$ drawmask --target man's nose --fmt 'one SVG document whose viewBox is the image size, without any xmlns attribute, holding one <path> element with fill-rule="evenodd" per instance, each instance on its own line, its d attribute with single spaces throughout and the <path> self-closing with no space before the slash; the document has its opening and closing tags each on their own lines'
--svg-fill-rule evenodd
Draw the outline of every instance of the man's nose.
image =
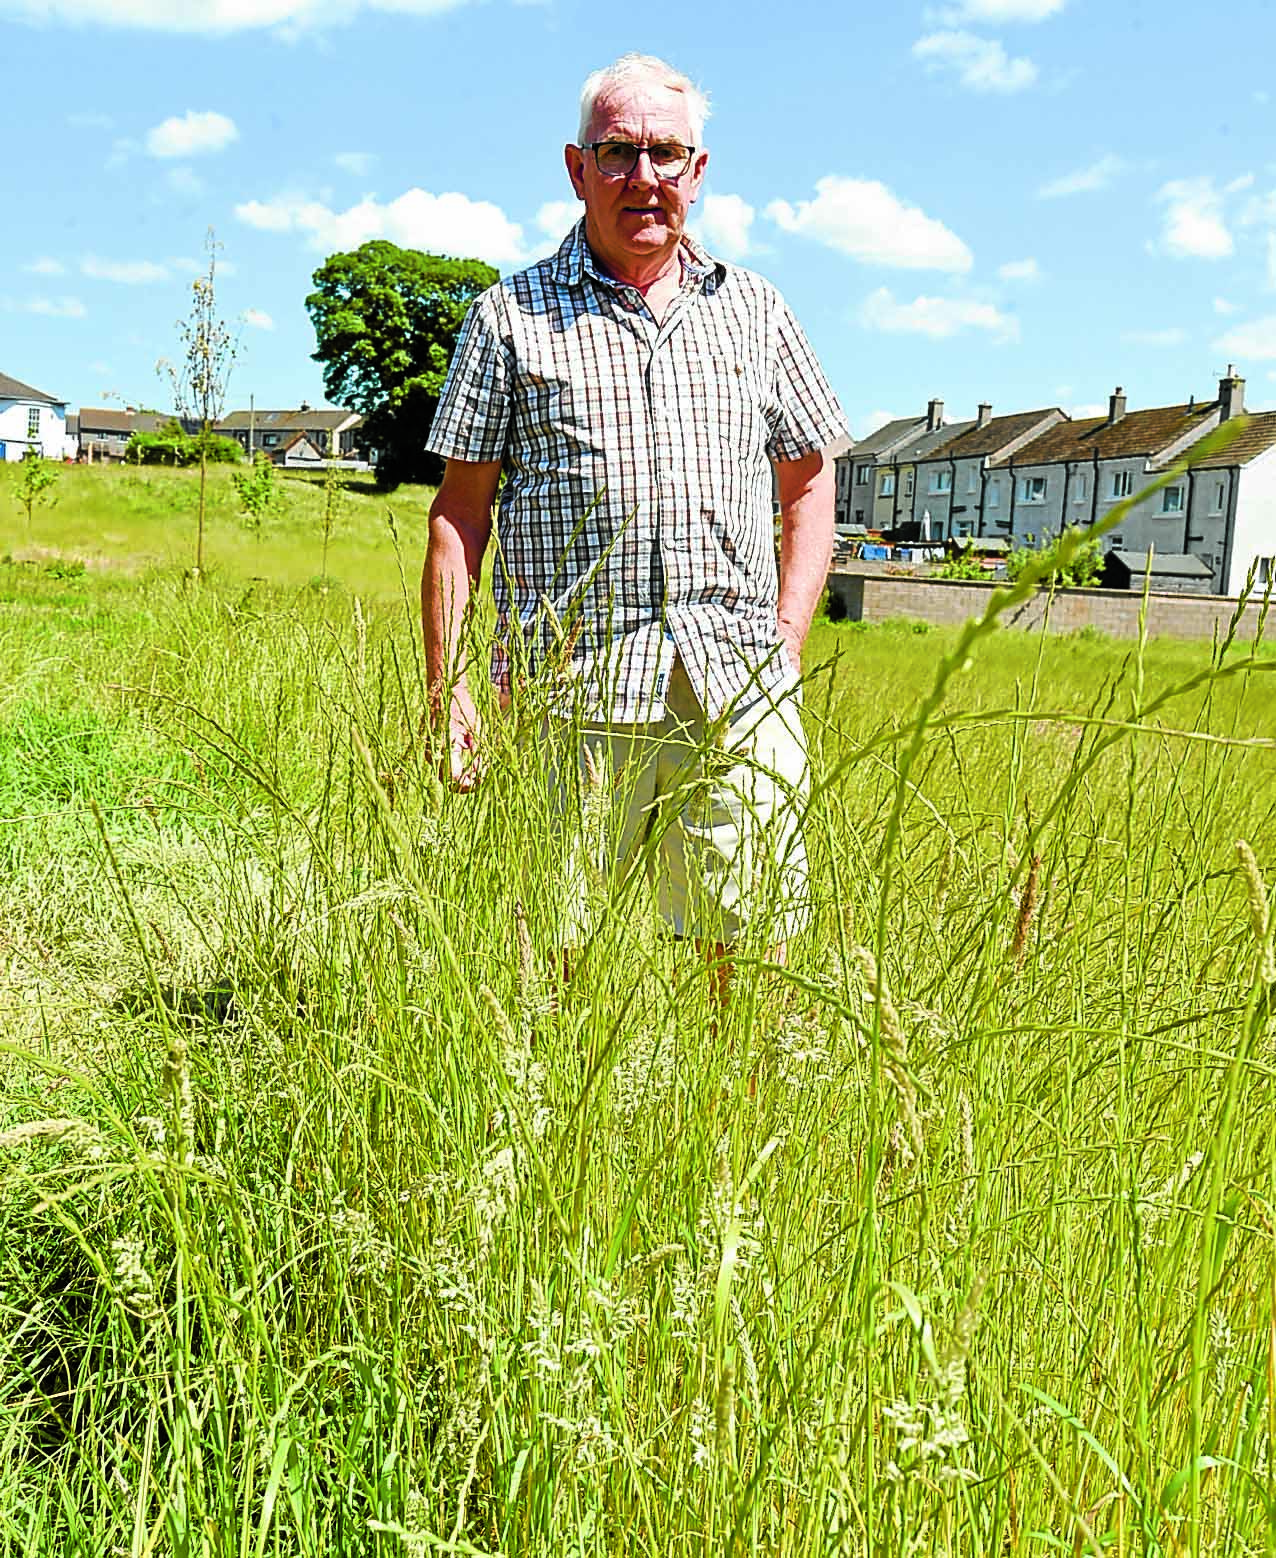
<svg viewBox="0 0 1276 1558">
<path fill-rule="evenodd" d="M 660 183 L 652 161 L 649 148 L 644 147 L 636 149 L 636 158 L 634 166 L 630 173 L 628 182 L 635 183 L 645 186 L 649 185 L 654 186 Z"/>
</svg>

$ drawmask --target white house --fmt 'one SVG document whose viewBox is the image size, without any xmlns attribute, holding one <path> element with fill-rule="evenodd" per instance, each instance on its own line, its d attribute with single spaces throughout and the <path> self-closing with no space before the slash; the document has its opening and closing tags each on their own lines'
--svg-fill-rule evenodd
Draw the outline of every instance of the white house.
<svg viewBox="0 0 1276 1558">
<path fill-rule="evenodd" d="M 61 460 L 72 452 L 66 433 L 66 403 L 0 372 L 0 460 L 20 461 L 32 448 L 47 458 Z"/>
</svg>

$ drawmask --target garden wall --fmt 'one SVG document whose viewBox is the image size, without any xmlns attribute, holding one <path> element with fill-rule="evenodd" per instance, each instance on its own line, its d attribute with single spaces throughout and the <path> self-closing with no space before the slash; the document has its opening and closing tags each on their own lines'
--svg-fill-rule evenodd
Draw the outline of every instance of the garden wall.
<svg viewBox="0 0 1276 1558">
<path fill-rule="evenodd" d="M 960 625 L 969 617 L 981 614 L 995 585 L 984 581 L 940 580 L 916 576 L 835 569 L 828 578 L 829 614 L 831 618 L 872 623 L 895 618 L 915 618 L 942 625 Z M 1065 633 L 1091 626 L 1114 637 L 1137 637 L 1142 593 L 1096 589 L 1067 589 L 1056 592 L 1052 601 L 1045 590 L 1001 618 L 1003 625 L 1025 629 Z M 1148 631 L 1151 636 L 1211 638 L 1216 632 L 1224 635 L 1237 603 L 1228 597 L 1153 593 L 1148 598 Z M 1238 633 L 1251 638 L 1256 628 L 1262 601 L 1248 603 Z"/>
</svg>

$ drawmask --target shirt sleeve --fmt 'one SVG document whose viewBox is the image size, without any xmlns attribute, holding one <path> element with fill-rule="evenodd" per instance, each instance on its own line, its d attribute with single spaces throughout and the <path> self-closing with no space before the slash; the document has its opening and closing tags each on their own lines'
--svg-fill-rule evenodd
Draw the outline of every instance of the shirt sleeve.
<svg viewBox="0 0 1276 1558">
<path fill-rule="evenodd" d="M 512 381 L 512 354 L 498 331 L 495 287 L 478 297 L 471 306 L 462 327 L 425 446 L 427 450 L 444 458 L 480 463 L 501 460 L 504 454 L 510 417 L 510 393 Z"/>
<path fill-rule="evenodd" d="M 782 299 L 777 299 L 777 338 L 773 392 L 775 411 L 772 418 L 767 450 L 773 461 L 797 460 L 849 435 L 848 422 L 798 322 Z"/>
</svg>

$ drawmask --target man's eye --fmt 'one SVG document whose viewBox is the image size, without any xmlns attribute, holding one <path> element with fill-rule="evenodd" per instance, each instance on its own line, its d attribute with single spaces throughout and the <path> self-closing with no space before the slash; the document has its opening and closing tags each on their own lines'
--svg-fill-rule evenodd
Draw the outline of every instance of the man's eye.
<svg viewBox="0 0 1276 1558">
<path fill-rule="evenodd" d="M 598 165 L 606 172 L 628 172 L 632 167 L 636 158 L 635 148 L 631 143 L 616 141 L 604 143 L 597 148 Z"/>
<path fill-rule="evenodd" d="M 666 168 L 675 166 L 685 161 L 687 157 L 687 148 L 678 143 L 661 143 L 650 147 L 649 152 L 652 163 L 658 168 Z"/>
</svg>

